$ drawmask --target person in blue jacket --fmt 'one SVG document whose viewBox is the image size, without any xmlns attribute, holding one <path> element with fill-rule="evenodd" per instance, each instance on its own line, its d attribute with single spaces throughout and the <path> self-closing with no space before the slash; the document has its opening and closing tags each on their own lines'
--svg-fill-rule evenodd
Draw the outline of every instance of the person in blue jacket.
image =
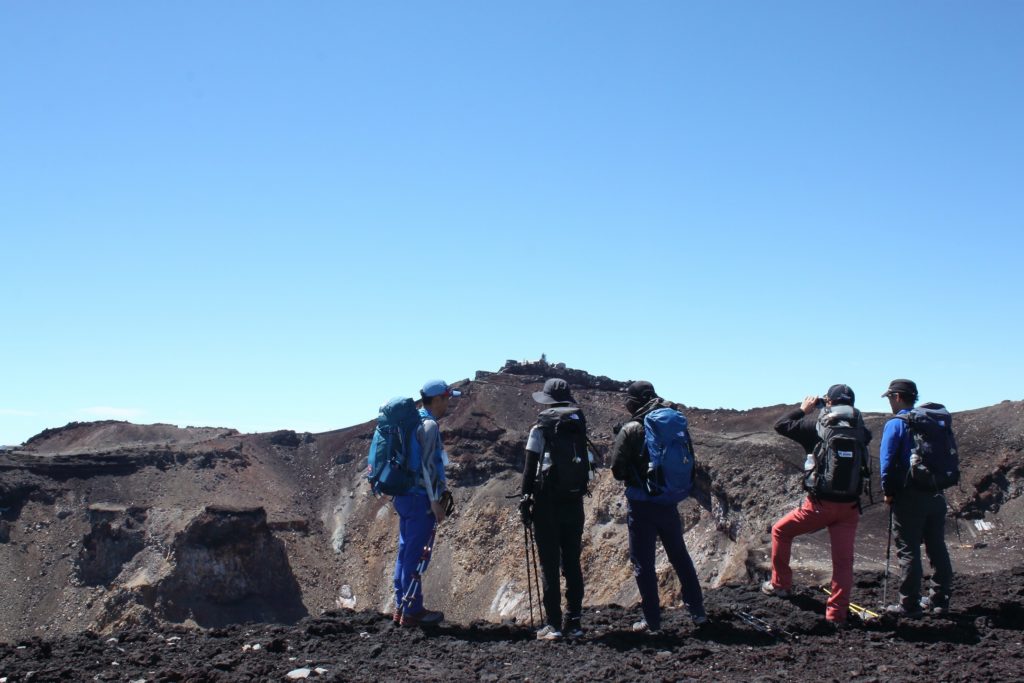
<svg viewBox="0 0 1024 683">
<path fill-rule="evenodd" d="M 421 582 L 417 582 L 410 602 L 402 604 L 414 581 L 417 566 L 424 557 L 425 548 L 436 526 L 446 519 L 444 496 L 448 490 L 444 470 L 448 460 L 437 421 L 447 413 L 450 398 L 462 395 L 442 380 L 431 380 L 421 388 L 422 406 L 419 411 L 422 421 L 417 429 L 411 460 L 418 473 L 416 484 L 405 494 L 394 496 L 393 504 L 400 518 L 398 549 L 394 572 L 395 607 L 394 620 L 402 626 L 428 625 L 440 622 L 444 617 L 443 612 L 424 609 Z M 426 559 L 428 563 L 430 554 L 427 550 Z"/>
<path fill-rule="evenodd" d="M 909 478 L 913 438 L 905 420 L 892 417 L 884 426 L 880 450 L 881 483 L 885 502 L 889 504 L 895 545 L 900 569 L 899 602 L 886 607 L 887 613 L 908 618 L 919 618 L 925 609 L 935 613 L 945 613 L 949 608 L 953 571 L 945 540 L 946 500 L 941 490 L 922 486 Z M 883 397 L 888 398 L 893 415 L 902 415 L 910 412 L 918 400 L 918 390 L 914 381 L 897 378 L 891 382 Z M 923 574 L 921 551 L 922 542 L 933 569 L 929 596 L 920 597 Z"/>
</svg>

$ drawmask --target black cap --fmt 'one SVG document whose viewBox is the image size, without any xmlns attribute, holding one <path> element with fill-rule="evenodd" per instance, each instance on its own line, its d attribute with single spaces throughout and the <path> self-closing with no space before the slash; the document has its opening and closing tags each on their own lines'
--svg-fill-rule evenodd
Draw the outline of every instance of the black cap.
<svg viewBox="0 0 1024 683">
<path fill-rule="evenodd" d="M 571 403 L 575 403 L 568 384 L 565 380 L 557 378 L 547 379 L 541 392 L 533 392 L 532 397 L 536 402 L 544 404 Z"/>
<path fill-rule="evenodd" d="M 836 384 L 829 387 L 826 393 L 826 397 L 834 404 L 854 405 L 855 395 L 853 391 L 848 385 L 842 384 Z"/>
<path fill-rule="evenodd" d="M 645 381 L 635 381 L 626 389 L 627 397 L 625 403 L 627 408 L 631 414 L 635 414 L 645 405 L 657 396 L 652 383 Z"/>
<path fill-rule="evenodd" d="M 645 381 L 634 381 L 626 390 L 629 397 L 644 401 L 649 401 L 657 396 L 652 383 Z"/>
<path fill-rule="evenodd" d="M 918 391 L 915 382 L 907 379 L 896 379 L 891 381 L 886 392 L 882 394 L 882 397 L 888 397 L 899 392 L 902 396 L 910 397 L 914 399 L 918 398 Z"/>
</svg>

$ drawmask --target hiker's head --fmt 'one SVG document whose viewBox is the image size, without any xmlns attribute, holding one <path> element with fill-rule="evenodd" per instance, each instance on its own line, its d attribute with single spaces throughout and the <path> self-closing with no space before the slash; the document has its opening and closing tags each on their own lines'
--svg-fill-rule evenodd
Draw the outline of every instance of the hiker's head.
<svg viewBox="0 0 1024 683">
<path fill-rule="evenodd" d="M 657 396 L 653 385 L 647 381 L 635 381 L 627 387 L 625 403 L 627 410 L 633 415 L 637 414 L 644 406 Z"/>
<path fill-rule="evenodd" d="M 891 409 L 893 413 L 898 413 L 900 410 L 912 408 L 918 399 L 918 392 L 916 383 L 908 379 L 896 379 L 891 381 L 887 390 L 882 396 L 889 399 Z"/>
<path fill-rule="evenodd" d="M 564 404 L 577 403 L 572 395 L 568 384 L 565 380 L 557 378 L 551 378 L 546 381 L 542 390 L 531 395 L 536 402 L 547 405 Z"/>
<path fill-rule="evenodd" d="M 461 395 L 461 392 L 453 389 L 444 381 L 439 379 L 426 382 L 420 392 L 423 402 L 423 406 L 436 418 L 442 417 L 446 412 L 450 398 Z"/>
<path fill-rule="evenodd" d="M 854 406 L 855 396 L 853 391 L 848 385 L 842 384 L 835 384 L 828 389 L 824 397 L 827 405 L 845 405 Z"/>
</svg>

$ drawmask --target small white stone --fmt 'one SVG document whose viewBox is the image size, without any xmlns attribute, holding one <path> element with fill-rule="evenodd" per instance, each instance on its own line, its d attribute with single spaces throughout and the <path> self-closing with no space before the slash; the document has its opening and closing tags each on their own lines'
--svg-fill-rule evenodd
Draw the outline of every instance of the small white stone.
<svg viewBox="0 0 1024 683">
<path fill-rule="evenodd" d="M 311 670 L 307 668 L 301 668 L 290 671 L 286 676 L 292 680 L 296 680 L 305 679 L 309 677 Z"/>
<path fill-rule="evenodd" d="M 324 675 L 329 672 L 326 668 L 321 667 L 318 667 L 314 669 L 314 671 L 317 675 Z"/>
</svg>

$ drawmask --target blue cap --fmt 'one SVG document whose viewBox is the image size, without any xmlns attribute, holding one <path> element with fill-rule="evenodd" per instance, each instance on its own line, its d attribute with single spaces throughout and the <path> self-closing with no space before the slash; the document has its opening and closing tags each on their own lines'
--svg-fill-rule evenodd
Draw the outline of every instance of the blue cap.
<svg viewBox="0 0 1024 683">
<path fill-rule="evenodd" d="M 432 398 L 437 396 L 446 395 L 454 397 L 461 395 L 461 392 L 453 389 L 443 380 L 438 379 L 431 380 L 424 384 L 421 390 L 421 396 L 424 398 Z"/>
</svg>

